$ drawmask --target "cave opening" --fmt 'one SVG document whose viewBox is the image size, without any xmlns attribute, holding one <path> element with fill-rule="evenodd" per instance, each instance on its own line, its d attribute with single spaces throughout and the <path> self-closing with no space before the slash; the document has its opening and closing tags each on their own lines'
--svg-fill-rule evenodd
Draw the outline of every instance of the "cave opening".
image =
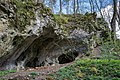
<svg viewBox="0 0 120 80">
<path fill-rule="evenodd" d="M 58 57 L 58 61 L 59 63 L 57 64 L 64 64 L 69 63 L 74 61 L 77 56 L 78 58 L 79 52 L 75 51 L 71 51 L 73 52 L 69 52 L 65 54 L 63 54 L 59 56 Z M 34 58 L 33 60 L 28 62 L 26 65 L 26 67 L 36 67 L 45 66 L 45 62 L 46 63 L 44 60 L 41 64 L 37 64 L 38 60 L 38 58 Z M 48 64 L 50 65 L 52 64 L 49 64 L 49 61 Z M 52 63 L 54 63 L 53 61 Z"/>
<path fill-rule="evenodd" d="M 79 52 L 75 51 L 71 52 L 69 52 L 65 54 L 60 55 L 58 58 L 59 64 L 63 64 L 73 62 L 74 61 L 77 56 L 78 58 Z"/>
</svg>

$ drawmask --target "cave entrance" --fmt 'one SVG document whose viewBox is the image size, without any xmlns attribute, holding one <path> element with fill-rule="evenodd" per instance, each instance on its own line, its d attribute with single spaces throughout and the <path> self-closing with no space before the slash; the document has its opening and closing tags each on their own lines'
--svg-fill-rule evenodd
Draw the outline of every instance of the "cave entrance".
<svg viewBox="0 0 120 80">
<path fill-rule="evenodd" d="M 74 52 L 69 52 L 65 54 L 60 55 L 58 58 L 59 64 L 63 64 L 73 62 L 75 59 L 79 54 L 77 51 L 72 51 Z"/>
</svg>

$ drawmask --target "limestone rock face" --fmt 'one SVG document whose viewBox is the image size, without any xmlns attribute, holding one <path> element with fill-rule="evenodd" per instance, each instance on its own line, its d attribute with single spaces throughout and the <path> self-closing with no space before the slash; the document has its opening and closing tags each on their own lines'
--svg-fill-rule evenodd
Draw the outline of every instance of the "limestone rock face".
<svg viewBox="0 0 120 80">
<path fill-rule="evenodd" d="M 17 15 L 17 12 L 14 11 L 17 9 L 16 5 L 14 4 L 12 4 L 8 2 L 9 3 L 5 2 L 5 3 L 1 1 L 0 4 L 0 5 L 2 9 L 0 9 L 0 56 L 4 55 L 5 54 L 9 53 L 10 50 L 15 46 L 21 43 L 21 41 L 22 41 L 29 36 L 34 35 L 38 36 L 42 34 L 42 33 L 46 33 L 45 32 L 45 30 L 44 31 L 44 32 L 42 31 L 44 30 L 42 29 L 47 29 L 47 27 L 56 27 L 56 25 L 54 21 L 53 20 L 54 18 L 47 14 L 47 10 L 46 12 L 42 13 L 43 9 L 45 11 L 45 7 L 41 4 L 39 4 L 38 7 L 36 3 L 35 8 L 33 11 L 35 12 L 33 12 L 34 16 L 34 19 L 30 19 L 29 22 L 30 22 L 29 26 L 28 24 L 25 25 L 23 30 L 22 31 L 17 27 L 19 24 L 20 23 L 16 24 L 14 23 L 16 22 L 20 22 L 20 21 L 19 17 L 18 19 L 14 19 L 18 17 L 14 16 Z M 15 7 L 16 9 L 14 9 Z M 7 12 L 8 10 L 8 14 Z M 44 17 L 43 15 L 44 13 Z M 17 20 L 19 21 L 16 21 Z M 26 21 L 27 23 L 27 20 Z"/>
<path fill-rule="evenodd" d="M 83 35 L 82 37 L 88 36 L 87 33 L 80 34 L 80 33 L 76 34 L 73 32 L 70 37 L 65 37 L 62 35 L 61 34 L 61 30 L 54 20 L 54 18 L 51 13 L 51 11 L 40 3 L 38 4 L 32 4 L 31 3 L 32 7 L 28 6 L 25 7 L 29 7 L 28 11 L 27 10 L 28 13 L 21 11 L 27 11 L 22 9 L 25 9 L 18 6 L 20 5 L 15 2 L 7 3 L 0 2 L 0 7 L 1 5 L 3 9 L 0 9 L 0 52 L 0 68 L 3 69 L 12 69 L 18 67 L 16 66 L 20 66 L 18 64 L 22 65 L 25 67 L 34 67 L 44 65 L 48 63 L 48 64 L 52 62 L 52 63 L 56 63 L 57 62 L 57 58 L 61 55 L 69 52 L 74 50 L 78 52 L 76 53 L 85 53 L 85 52 L 87 49 L 87 45 L 82 43 L 81 44 L 82 39 L 78 38 L 76 38 L 76 35 Z M 25 4 L 25 2 L 21 2 L 21 5 L 23 5 Z M 30 9 L 32 10 L 29 11 L 29 8 Z M 2 10 L 5 9 L 6 11 Z"/>
</svg>

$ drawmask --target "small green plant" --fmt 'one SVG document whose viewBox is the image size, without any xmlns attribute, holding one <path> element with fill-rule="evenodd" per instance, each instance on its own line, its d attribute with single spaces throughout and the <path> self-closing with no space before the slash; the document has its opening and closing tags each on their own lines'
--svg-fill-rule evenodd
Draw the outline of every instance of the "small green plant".
<svg viewBox="0 0 120 80">
<path fill-rule="evenodd" d="M 35 76 L 39 74 L 37 73 L 34 72 L 30 73 L 30 75 Z"/>
<path fill-rule="evenodd" d="M 0 76 L 4 76 L 10 73 L 15 73 L 17 71 L 15 70 L 3 70 L 5 71 L 0 71 Z"/>
</svg>

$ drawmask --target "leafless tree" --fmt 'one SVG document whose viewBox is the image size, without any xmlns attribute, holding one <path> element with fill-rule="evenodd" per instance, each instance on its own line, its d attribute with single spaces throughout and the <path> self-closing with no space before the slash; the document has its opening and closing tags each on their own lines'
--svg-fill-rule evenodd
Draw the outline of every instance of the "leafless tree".
<svg viewBox="0 0 120 80">
<path fill-rule="evenodd" d="M 96 6 L 99 11 L 102 18 L 103 18 L 103 15 L 101 11 L 102 7 L 101 9 L 102 4 L 100 7 L 99 6 L 97 2 L 97 0 L 95 0 L 95 2 Z M 100 3 L 101 5 L 102 3 L 103 2 Z M 100 2 L 100 1 L 99 0 L 99 2 Z"/>
<path fill-rule="evenodd" d="M 61 16 L 62 12 L 62 0 L 59 0 L 60 9 L 59 13 Z"/>
<path fill-rule="evenodd" d="M 118 20 L 120 26 L 120 0 L 119 2 L 118 10 L 119 10 L 118 14 L 118 18 L 119 22 Z"/>
<path fill-rule="evenodd" d="M 117 0 L 113 0 L 113 8 L 114 12 L 113 10 L 113 16 L 111 20 L 111 30 L 112 34 L 114 34 L 112 39 L 116 39 L 116 33 L 115 35 L 116 31 L 116 26 L 117 14 Z"/>
<path fill-rule="evenodd" d="M 79 0 L 76 1 L 77 5 L 76 13 L 78 13 L 79 9 Z"/>
<path fill-rule="evenodd" d="M 89 0 L 90 5 L 91 9 L 91 13 L 95 12 L 94 11 L 94 4 L 93 0 Z"/>
<path fill-rule="evenodd" d="M 73 9 L 74 13 L 74 17 L 76 17 L 76 0 L 74 0 L 74 5 Z"/>
</svg>

